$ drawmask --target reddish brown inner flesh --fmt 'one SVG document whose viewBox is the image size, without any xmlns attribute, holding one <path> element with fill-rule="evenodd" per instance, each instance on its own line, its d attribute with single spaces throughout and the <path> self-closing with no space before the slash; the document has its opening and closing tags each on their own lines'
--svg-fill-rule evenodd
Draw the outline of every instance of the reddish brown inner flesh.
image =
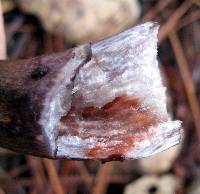
<svg viewBox="0 0 200 194">
<path fill-rule="evenodd" d="M 129 150 L 134 148 L 136 143 L 140 142 L 146 139 L 150 139 L 153 135 L 148 130 L 150 126 L 156 126 L 158 122 L 156 118 L 149 109 L 142 108 L 140 101 L 137 99 L 130 98 L 126 96 L 118 97 L 113 101 L 107 104 L 103 108 L 88 107 L 90 108 L 77 109 L 73 106 L 66 116 L 62 117 L 61 121 L 68 127 L 68 130 L 60 130 L 60 135 L 66 135 L 77 136 L 83 139 L 86 139 L 91 137 L 95 137 L 99 139 L 99 143 L 103 141 L 104 145 L 95 145 L 91 148 L 86 151 L 85 155 L 89 158 L 105 158 L 118 159 L 126 155 Z M 113 135 L 113 131 L 118 132 Z"/>
</svg>

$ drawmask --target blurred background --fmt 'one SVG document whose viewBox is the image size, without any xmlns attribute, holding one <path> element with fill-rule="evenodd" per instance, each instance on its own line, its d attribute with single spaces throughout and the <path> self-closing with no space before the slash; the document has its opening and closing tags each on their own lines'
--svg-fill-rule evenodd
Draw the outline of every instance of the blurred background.
<svg viewBox="0 0 200 194">
<path fill-rule="evenodd" d="M 184 133 L 182 143 L 166 151 L 149 158 L 130 161 L 102 163 L 95 161 L 74 161 L 64 160 L 54 161 L 28 156 L 20 155 L 4 149 L 0 149 L 0 194 L 72 194 L 189 194 L 200 194 L 200 108 L 199 104 L 200 96 L 200 0 L 194 0 L 106 0 L 0 0 L 0 21 L 3 14 L 6 39 L 2 33 L 4 29 L 0 28 L 0 43 L 2 50 L 0 49 L 1 58 L 17 59 L 33 57 L 37 55 L 63 51 L 69 48 L 85 42 L 96 41 L 117 33 L 137 24 L 147 21 L 155 21 L 160 24 L 158 58 L 164 83 L 168 89 L 168 109 L 173 117 L 183 121 L 183 129 Z M 4 51 L 4 41 L 7 49 L 7 55 Z"/>
</svg>

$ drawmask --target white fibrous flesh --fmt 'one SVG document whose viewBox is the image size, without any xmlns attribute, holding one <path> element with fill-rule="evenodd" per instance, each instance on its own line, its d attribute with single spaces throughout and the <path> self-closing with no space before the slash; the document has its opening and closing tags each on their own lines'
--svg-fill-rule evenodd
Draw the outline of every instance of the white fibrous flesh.
<svg viewBox="0 0 200 194">
<path fill-rule="evenodd" d="M 91 44 L 91 58 L 80 67 L 75 76 L 73 82 L 73 87 L 69 89 L 67 96 L 70 101 L 70 106 L 64 106 L 65 100 L 60 100 L 59 96 L 52 106 L 62 106 L 61 111 L 57 116 L 55 122 L 61 126 L 57 130 L 56 144 L 57 148 L 57 156 L 61 157 L 85 159 L 97 159 L 108 160 L 124 158 L 135 158 L 146 157 L 169 148 L 180 141 L 180 135 L 179 130 L 181 125 L 181 121 L 172 121 L 167 111 L 166 104 L 166 89 L 162 84 L 157 58 L 157 41 L 158 25 L 152 22 L 148 22 L 125 31 L 115 36 L 99 42 Z M 52 134 L 55 126 L 56 125 L 52 125 Z M 51 110 L 49 114 L 55 114 Z"/>
<path fill-rule="evenodd" d="M 88 45 L 83 45 L 74 50 L 74 57 L 71 58 L 62 70 L 60 74 L 53 80 L 54 84 L 54 86 L 49 92 L 45 101 L 44 108 L 41 118 L 40 123 L 43 126 L 46 133 L 47 138 L 49 139 L 50 145 L 49 145 L 53 153 L 56 149 L 57 151 L 56 139 L 58 135 L 58 129 L 62 127 L 62 123 L 60 122 L 60 118 L 66 114 L 70 109 L 71 107 L 73 83 L 72 80 L 75 75 L 77 70 L 82 64 L 85 59 L 86 61 L 87 55 L 87 49 Z"/>
</svg>

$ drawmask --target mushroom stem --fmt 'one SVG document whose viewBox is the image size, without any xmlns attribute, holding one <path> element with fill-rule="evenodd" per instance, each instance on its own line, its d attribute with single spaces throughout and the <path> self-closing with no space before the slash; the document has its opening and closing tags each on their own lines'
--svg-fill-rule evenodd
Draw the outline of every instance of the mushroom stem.
<svg viewBox="0 0 200 194">
<path fill-rule="evenodd" d="M 128 159 L 146 157 L 169 148 L 180 142 L 180 121 L 171 121 L 166 108 L 166 101 L 165 88 L 162 84 L 157 59 L 157 42 L 158 24 L 147 22 L 99 42 L 80 46 L 66 51 L 66 52 L 37 57 L 32 59 L 4 61 L 0 61 L 0 146 L 22 153 L 51 158 L 88 159 L 96 159 L 104 161 Z"/>
</svg>

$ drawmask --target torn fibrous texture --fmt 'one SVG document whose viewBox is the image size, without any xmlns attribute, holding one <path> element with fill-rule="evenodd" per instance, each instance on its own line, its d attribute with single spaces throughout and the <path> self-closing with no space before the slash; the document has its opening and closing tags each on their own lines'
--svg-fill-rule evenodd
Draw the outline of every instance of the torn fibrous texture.
<svg viewBox="0 0 200 194">
<path fill-rule="evenodd" d="M 125 31 L 115 36 L 90 45 L 91 53 L 90 59 L 77 69 L 73 79 L 73 83 L 67 92 L 67 98 L 58 99 L 56 106 L 63 107 L 61 114 L 58 114 L 58 118 L 62 116 L 60 120 L 55 145 L 57 148 L 56 156 L 79 159 L 93 159 L 108 160 L 124 158 L 136 158 L 145 157 L 164 150 L 178 143 L 180 139 L 179 129 L 180 127 L 180 121 L 171 121 L 166 108 L 166 89 L 162 84 L 157 59 L 157 41 L 158 25 L 152 22 L 148 22 Z M 55 113 L 50 110 L 50 114 Z"/>
<path fill-rule="evenodd" d="M 56 152 L 57 147 L 56 144 L 56 139 L 58 135 L 58 130 L 63 125 L 59 122 L 61 117 L 67 113 L 70 109 L 71 107 L 72 95 L 73 83 L 73 79 L 75 75 L 77 70 L 87 59 L 90 54 L 90 45 L 85 44 L 81 46 L 74 49 L 72 54 L 74 55 L 65 65 L 57 76 L 53 81 L 54 83 L 53 82 L 54 87 L 48 92 L 46 99 L 44 103 L 44 108 L 42 112 L 41 118 L 39 122 L 43 126 L 46 133 L 47 138 L 49 139 L 50 145 L 52 152 Z"/>
</svg>

